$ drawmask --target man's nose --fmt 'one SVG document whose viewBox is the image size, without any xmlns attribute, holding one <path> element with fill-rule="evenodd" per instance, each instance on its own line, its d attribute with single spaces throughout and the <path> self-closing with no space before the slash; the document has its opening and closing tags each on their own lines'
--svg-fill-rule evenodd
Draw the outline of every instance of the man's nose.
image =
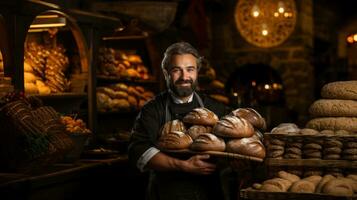
<svg viewBox="0 0 357 200">
<path fill-rule="evenodd" d="M 182 70 L 182 75 L 181 73 L 182 77 L 180 77 L 184 80 L 188 80 L 189 78 L 189 74 L 186 70 Z"/>
</svg>

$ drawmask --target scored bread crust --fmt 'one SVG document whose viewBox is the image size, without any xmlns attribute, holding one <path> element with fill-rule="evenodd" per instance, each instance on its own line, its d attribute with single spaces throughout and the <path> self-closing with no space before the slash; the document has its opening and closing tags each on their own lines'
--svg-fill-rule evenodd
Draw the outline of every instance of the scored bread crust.
<svg viewBox="0 0 357 200">
<path fill-rule="evenodd" d="M 192 138 L 188 135 L 182 132 L 178 131 L 172 131 L 167 134 L 163 135 L 160 137 L 157 145 L 160 149 L 165 150 L 173 150 L 188 149 L 192 143 L 193 142 Z"/>
<path fill-rule="evenodd" d="M 209 110 L 206 108 L 196 108 L 184 116 L 183 121 L 184 122 L 189 124 L 202 125 L 213 126 L 217 123 L 218 119 L 217 115 L 213 112 Z"/>
<path fill-rule="evenodd" d="M 192 150 L 199 151 L 225 151 L 226 145 L 223 139 L 216 136 L 210 133 L 202 133 L 194 140 L 190 147 Z"/>
<path fill-rule="evenodd" d="M 216 135 L 223 137 L 232 138 L 237 138 L 250 137 L 254 135 L 254 128 L 248 121 L 243 118 L 241 118 L 234 116 L 229 115 L 225 116 L 217 122 L 213 129 L 213 133 Z"/>
</svg>

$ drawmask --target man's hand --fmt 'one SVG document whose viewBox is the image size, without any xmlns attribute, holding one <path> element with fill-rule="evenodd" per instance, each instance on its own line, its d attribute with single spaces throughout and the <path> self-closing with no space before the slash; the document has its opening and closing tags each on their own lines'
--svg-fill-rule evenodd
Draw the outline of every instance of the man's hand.
<svg viewBox="0 0 357 200">
<path fill-rule="evenodd" d="M 183 162 L 182 170 L 189 173 L 204 175 L 208 175 L 214 172 L 216 168 L 216 165 L 208 162 L 205 160 L 207 160 L 211 157 L 209 155 L 205 154 L 203 155 L 197 155 L 193 156 L 187 160 Z"/>
</svg>

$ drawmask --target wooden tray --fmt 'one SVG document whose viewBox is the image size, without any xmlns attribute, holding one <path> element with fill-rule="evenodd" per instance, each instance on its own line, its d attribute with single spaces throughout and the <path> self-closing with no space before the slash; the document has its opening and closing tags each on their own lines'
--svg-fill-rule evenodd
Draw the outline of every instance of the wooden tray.
<svg viewBox="0 0 357 200">
<path fill-rule="evenodd" d="M 238 159 L 249 160 L 258 162 L 262 162 L 265 161 L 261 158 L 249 156 L 238 154 L 226 152 L 212 151 L 193 151 L 188 149 L 184 149 L 182 150 L 164 150 L 164 152 L 178 154 L 207 154 L 216 157 L 228 159 Z"/>
<path fill-rule="evenodd" d="M 352 196 L 336 196 L 324 194 L 314 193 L 303 193 L 283 192 L 271 192 L 261 191 L 250 189 L 242 189 L 240 192 L 240 197 L 244 199 L 261 200 L 266 200 L 270 199 L 277 200 L 287 200 L 285 199 L 294 200 L 357 200 L 357 196 L 356 195 Z"/>
<path fill-rule="evenodd" d="M 302 167 L 316 167 L 323 168 L 321 167 L 334 168 L 348 168 L 357 169 L 357 161 L 339 160 L 332 160 L 312 159 L 280 159 L 266 158 L 264 163 L 268 166 L 273 166 Z"/>
</svg>

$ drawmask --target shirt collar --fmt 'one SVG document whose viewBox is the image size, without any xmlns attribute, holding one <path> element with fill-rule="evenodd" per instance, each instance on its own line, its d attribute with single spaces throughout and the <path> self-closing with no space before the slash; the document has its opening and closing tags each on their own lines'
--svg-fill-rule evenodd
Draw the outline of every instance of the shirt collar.
<svg viewBox="0 0 357 200">
<path fill-rule="evenodd" d="M 174 103 L 177 104 L 189 103 L 193 101 L 193 99 L 194 93 L 192 93 L 189 97 L 188 101 L 186 102 L 185 102 L 179 98 L 170 90 L 169 91 L 169 92 L 172 98 Z"/>
</svg>

